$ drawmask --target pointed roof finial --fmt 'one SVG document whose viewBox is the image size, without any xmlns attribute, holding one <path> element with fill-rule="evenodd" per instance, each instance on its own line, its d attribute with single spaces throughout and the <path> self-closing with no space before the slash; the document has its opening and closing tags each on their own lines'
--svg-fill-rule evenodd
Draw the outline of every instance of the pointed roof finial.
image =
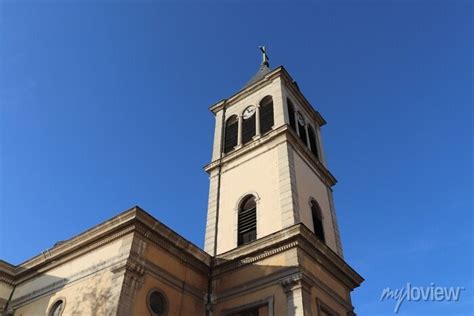
<svg viewBox="0 0 474 316">
<path fill-rule="evenodd" d="M 265 46 L 259 46 L 260 51 L 261 49 L 262 55 L 262 62 L 257 72 L 247 83 L 244 87 L 246 87 L 262 79 L 267 74 L 271 71 L 269 67 L 269 58 L 266 52 Z"/>
<path fill-rule="evenodd" d="M 264 65 L 268 67 L 269 67 L 269 58 L 266 51 L 265 46 L 259 46 L 260 51 L 261 49 L 262 55 L 262 65 Z"/>
</svg>

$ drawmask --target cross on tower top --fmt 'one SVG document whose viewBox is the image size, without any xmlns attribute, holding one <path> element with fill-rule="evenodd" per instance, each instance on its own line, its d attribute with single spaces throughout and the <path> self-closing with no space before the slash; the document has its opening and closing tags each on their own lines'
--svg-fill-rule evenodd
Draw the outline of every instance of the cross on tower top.
<svg viewBox="0 0 474 316">
<path fill-rule="evenodd" d="M 259 46 L 260 51 L 261 49 L 262 55 L 262 65 L 264 65 L 268 67 L 269 65 L 269 58 L 267 54 L 265 46 Z"/>
</svg>

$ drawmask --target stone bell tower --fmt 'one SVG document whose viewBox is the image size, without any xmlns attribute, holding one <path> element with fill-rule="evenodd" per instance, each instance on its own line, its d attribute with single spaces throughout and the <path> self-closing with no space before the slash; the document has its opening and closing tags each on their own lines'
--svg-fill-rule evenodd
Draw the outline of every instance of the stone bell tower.
<svg viewBox="0 0 474 316">
<path fill-rule="evenodd" d="M 332 195 L 332 188 L 336 180 L 327 168 L 320 129 L 326 122 L 305 97 L 296 83 L 282 66 L 271 70 L 265 50 L 262 46 L 263 59 L 258 72 L 239 92 L 209 107 L 216 119 L 211 163 L 204 167 L 210 177 L 210 186 L 205 243 L 205 251 L 211 255 L 208 305 L 208 315 L 251 316 L 284 315 L 355 316 L 350 294 L 364 280 L 343 259 L 341 244 Z"/>
<path fill-rule="evenodd" d="M 326 122 L 320 114 L 312 107 L 288 72 L 281 66 L 271 71 L 265 49 L 261 47 L 263 54 L 263 60 L 257 73 L 239 92 L 209 107 L 216 119 L 212 160 L 204 169 L 210 174 L 210 186 L 205 244 L 205 250 L 212 255 L 223 253 L 241 245 L 271 234 L 297 223 L 303 223 L 334 251 L 342 257 L 342 251 L 331 188 L 337 182 L 326 166 L 320 129 Z M 253 213 L 243 209 L 243 205 L 250 196 L 251 199 L 249 209 L 254 209 Z"/>
</svg>

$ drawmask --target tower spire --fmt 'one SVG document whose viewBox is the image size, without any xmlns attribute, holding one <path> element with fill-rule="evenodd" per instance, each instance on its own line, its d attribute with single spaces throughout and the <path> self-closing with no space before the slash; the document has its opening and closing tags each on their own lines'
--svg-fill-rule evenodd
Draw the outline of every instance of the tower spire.
<svg viewBox="0 0 474 316">
<path fill-rule="evenodd" d="M 262 79 L 267 74 L 270 72 L 269 63 L 269 59 L 265 46 L 259 46 L 259 48 L 262 53 L 262 61 L 258 71 L 257 72 L 246 84 L 244 88 Z"/>
</svg>

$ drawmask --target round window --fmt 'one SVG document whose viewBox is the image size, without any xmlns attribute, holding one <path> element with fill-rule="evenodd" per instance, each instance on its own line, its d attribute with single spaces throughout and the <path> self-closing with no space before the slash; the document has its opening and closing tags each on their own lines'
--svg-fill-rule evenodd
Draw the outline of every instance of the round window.
<svg viewBox="0 0 474 316">
<path fill-rule="evenodd" d="M 50 310 L 49 316 L 59 316 L 61 315 L 64 308 L 64 301 L 62 300 L 57 300 L 52 306 Z"/>
<path fill-rule="evenodd" d="M 157 291 L 158 290 L 153 290 L 149 295 L 148 304 L 153 316 L 161 316 L 165 315 L 166 311 L 166 300 L 163 294 Z"/>
</svg>

